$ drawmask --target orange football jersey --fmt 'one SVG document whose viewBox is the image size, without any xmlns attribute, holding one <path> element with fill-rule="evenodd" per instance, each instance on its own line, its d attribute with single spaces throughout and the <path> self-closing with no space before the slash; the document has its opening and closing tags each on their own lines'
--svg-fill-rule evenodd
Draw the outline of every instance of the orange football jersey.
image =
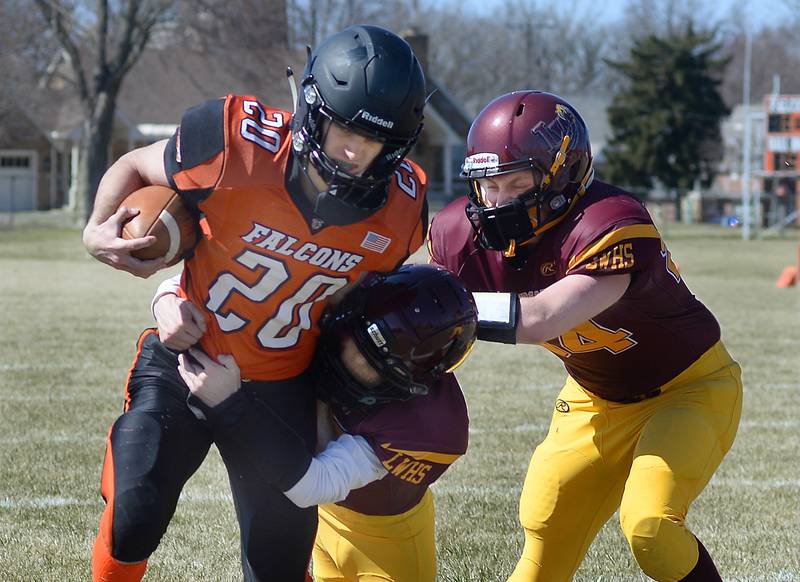
<svg viewBox="0 0 800 582">
<path fill-rule="evenodd" d="M 200 345 L 210 355 L 233 354 L 245 378 L 255 380 L 282 380 L 302 373 L 310 363 L 319 333 L 317 322 L 331 295 L 367 271 L 392 271 L 422 244 L 427 231 L 426 176 L 412 161 L 403 162 L 390 181 L 387 204 L 361 222 L 340 226 L 322 226 L 310 213 L 310 203 L 299 193 L 290 193 L 286 187 L 287 165 L 291 156 L 290 113 L 266 107 L 252 97 L 230 95 L 223 100 L 209 102 L 188 111 L 165 151 L 165 166 L 172 185 L 186 202 L 200 211 L 205 236 L 183 268 L 182 293 L 195 304 L 204 308 L 208 326 Z"/>
</svg>

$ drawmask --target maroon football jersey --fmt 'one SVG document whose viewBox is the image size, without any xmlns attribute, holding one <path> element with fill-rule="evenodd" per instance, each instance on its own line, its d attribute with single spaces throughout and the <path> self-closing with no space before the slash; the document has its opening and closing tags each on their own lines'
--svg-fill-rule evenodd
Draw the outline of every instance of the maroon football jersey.
<svg viewBox="0 0 800 582">
<path fill-rule="evenodd" d="M 445 374 L 427 396 L 418 396 L 404 402 L 398 402 L 361 411 L 335 412 L 334 419 L 342 430 L 353 435 L 359 435 L 366 439 L 389 473 L 383 478 L 353 491 L 339 504 L 358 512 L 370 515 L 396 515 L 407 511 L 419 503 L 428 487 L 439 478 L 450 465 L 466 452 L 468 437 L 468 418 L 466 404 L 457 381 L 452 374 Z"/>
<path fill-rule="evenodd" d="M 471 291 L 517 292 L 522 296 L 532 296 L 568 275 L 577 273 L 596 276 L 630 273 L 631 282 L 623 297 L 608 309 L 559 337 L 548 340 L 544 346 L 561 358 L 568 372 L 579 384 L 599 396 L 613 400 L 628 400 L 650 392 L 681 373 L 720 338 L 719 326 L 713 315 L 688 289 L 643 204 L 631 194 L 596 180 L 562 223 L 543 234 L 538 242 L 518 248 L 517 262 L 513 265 L 498 252 L 478 248 L 471 225 L 465 215 L 466 198 L 454 201 L 436 215 L 431 225 L 429 244 L 432 260 L 458 275 Z"/>
</svg>

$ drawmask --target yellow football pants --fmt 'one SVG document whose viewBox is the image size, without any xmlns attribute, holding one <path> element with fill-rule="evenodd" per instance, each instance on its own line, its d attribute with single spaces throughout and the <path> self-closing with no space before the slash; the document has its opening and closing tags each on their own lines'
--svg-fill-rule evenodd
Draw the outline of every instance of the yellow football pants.
<svg viewBox="0 0 800 582">
<path fill-rule="evenodd" d="M 419 504 L 403 514 L 388 516 L 371 516 L 362 514 L 334 504 L 319 505 L 319 526 L 312 557 L 314 580 L 320 582 L 434 582 L 436 578 L 436 558 L 433 497 L 429 489 Z"/>
<path fill-rule="evenodd" d="M 547 437 L 533 452 L 520 500 L 520 519 L 525 535 L 524 552 L 508 582 L 563 582 L 571 579 L 600 528 L 619 507 L 622 530 L 641 569 L 658 582 L 679 581 L 693 569 L 698 559 L 697 541 L 684 524 L 690 503 L 700 494 L 734 441 L 741 412 L 742 388 L 740 367 L 719 342 L 676 378 L 663 386 L 661 395 L 637 403 L 621 404 L 603 400 L 584 390 L 570 377 L 559 395 L 561 413 L 555 410 Z"/>
</svg>

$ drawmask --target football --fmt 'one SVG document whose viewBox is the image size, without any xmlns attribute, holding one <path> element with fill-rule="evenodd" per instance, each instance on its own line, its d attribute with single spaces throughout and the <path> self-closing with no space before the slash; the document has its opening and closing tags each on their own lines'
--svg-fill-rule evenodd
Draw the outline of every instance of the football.
<svg viewBox="0 0 800 582">
<path fill-rule="evenodd" d="M 196 219 L 183 203 L 179 195 L 170 188 L 163 186 L 148 186 L 132 192 L 123 202 L 122 206 L 139 210 L 139 214 L 123 225 L 122 238 L 127 239 L 139 238 L 150 235 L 155 236 L 156 240 L 151 246 L 133 251 L 130 255 L 141 260 L 149 260 L 163 257 L 168 267 L 182 260 L 185 254 L 193 248 L 197 242 L 198 228 Z"/>
</svg>

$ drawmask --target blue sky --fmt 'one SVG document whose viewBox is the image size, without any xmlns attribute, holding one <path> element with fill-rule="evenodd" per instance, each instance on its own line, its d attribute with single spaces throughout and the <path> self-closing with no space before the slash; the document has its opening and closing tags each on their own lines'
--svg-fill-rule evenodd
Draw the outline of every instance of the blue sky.
<svg viewBox="0 0 800 582">
<path fill-rule="evenodd" d="M 726 16 L 733 12 L 739 15 L 742 20 L 751 22 L 756 29 L 774 22 L 779 23 L 784 23 L 789 15 L 789 9 L 782 0 L 695 0 L 694 4 L 700 8 L 703 13 L 710 14 L 714 19 Z M 571 12 L 579 18 L 584 17 L 587 12 L 609 22 L 619 19 L 623 15 L 629 0 L 606 0 L 600 3 L 595 0 L 572 0 L 566 2 L 551 4 L 557 12 Z M 466 0 L 465 4 L 478 11 L 494 10 L 505 2 L 498 0 Z M 549 0 L 529 0 L 532 5 L 547 9 Z M 677 0 L 676 4 L 683 5 L 690 4 L 691 0 Z M 661 0 L 658 4 L 665 5 L 667 0 Z"/>
<path fill-rule="evenodd" d="M 716 0 L 711 2 L 697 2 L 705 8 L 709 7 L 713 16 L 720 17 L 725 16 L 733 10 L 739 11 L 750 17 L 753 24 L 757 28 L 768 24 L 776 19 L 782 23 L 789 12 L 785 4 L 779 0 L 752 0 L 748 1 L 734 0 Z M 606 0 L 601 12 L 609 20 L 617 19 L 623 14 L 628 0 Z"/>
</svg>

